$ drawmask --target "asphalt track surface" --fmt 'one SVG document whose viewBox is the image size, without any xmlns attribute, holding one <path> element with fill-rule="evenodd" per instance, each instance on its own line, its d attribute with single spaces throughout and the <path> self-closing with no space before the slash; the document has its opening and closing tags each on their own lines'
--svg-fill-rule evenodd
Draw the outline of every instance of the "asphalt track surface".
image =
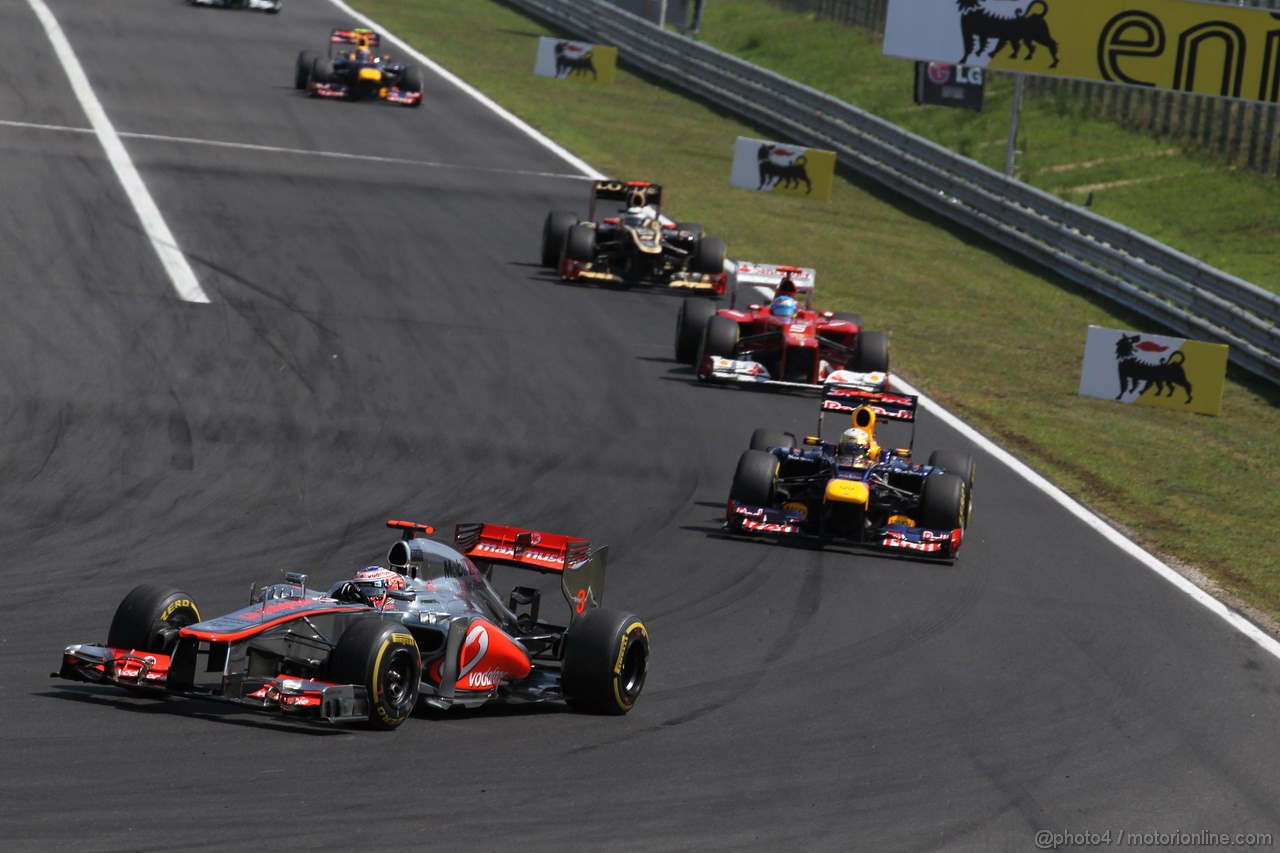
<svg viewBox="0 0 1280 853">
<path fill-rule="evenodd" d="M 665 294 L 563 286 L 534 265 L 545 211 L 584 206 L 587 185 L 568 164 L 433 75 L 421 110 L 311 100 L 290 88 L 294 56 L 349 20 L 327 3 L 293 1 L 280 17 L 190 8 L 174 0 L 53 1 L 49 4 L 211 302 L 178 299 L 95 139 L 28 4 L 0 4 L 1 443 L 4 618 L 0 622 L 0 829 L 5 850 L 517 849 L 534 850 L 1035 850 L 1035 833 L 1280 833 L 1280 663 L 981 452 L 973 524 L 955 566 L 722 539 L 717 525 L 735 461 L 755 425 L 808 431 L 817 410 L 811 399 L 702 388 L 670 355 L 676 301 Z M 630 716 L 604 719 L 550 707 L 419 714 L 393 734 L 301 726 L 217 703 L 152 699 L 49 679 L 65 643 L 102 640 L 117 602 L 139 580 L 163 579 L 194 594 L 207 614 L 241 606 L 251 583 L 301 569 L 323 584 L 384 556 L 394 517 L 438 524 L 483 519 L 581 535 L 612 546 L 606 602 L 644 616 L 654 642 L 647 688 Z M 916 448 L 964 447 L 965 441 L 926 413 Z"/>
</svg>

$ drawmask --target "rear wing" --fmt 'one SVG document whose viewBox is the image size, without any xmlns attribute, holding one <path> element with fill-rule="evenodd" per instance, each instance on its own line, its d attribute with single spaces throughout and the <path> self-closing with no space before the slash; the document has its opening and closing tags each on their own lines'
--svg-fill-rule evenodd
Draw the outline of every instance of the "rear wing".
<svg viewBox="0 0 1280 853">
<path fill-rule="evenodd" d="M 732 290 L 731 307 L 737 307 L 737 298 L 739 286 L 743 285 L 755 289 L 763 288 L 772 291 L 772 296 L 781 295 L 785 292 L 802 302 L 806 308 L 812 308 L 812 302 L 816 273 L 814 269 L 810 268 L 739 261 L 736 265 L 736 271 L 732 276 Z M 786 291 L 779 291 L 779 288 L 789 278 L 791 282 Z"/>
<path fill-rule="evenodd" d="M 586 539 L 492 524 L 468 523 L 455 526 L 454 547 L 473 560 L 527 568 L 546 573 L 560 573 L 562 591 L 576 621 L 586 610 L 598 607 L 603 599 L 604 579 L 608 550 L 607 546 L 594 551 Z"/>
<path fill-rule="evenodd" d="M 372 30 L 364 28 L 357 28 L 353 29 L 333 29 L 329 40 L 331 44 L 353 44 L 361 48 L 374 48 L 379 46 L 380 42 L 379 34 Z"/>
<path fill-rule="evenodd" d="M 532 569 L 543 572 L 563 572 L 587 561 L 591 554 L 590 541 L 581 538 L 538 532 L 515 527 L 480 523 L 457 524 L 454 536 L 454 547 L 468 557 L 488 562 Z"/>
<path fill-rule="evenodd" d="M 596 180 L 593 184 L 587 220 L 596 220 L 596 201 L 616 202 L 623 207 L 637 207 L 652 206 L 661 212 L 662 204 L 662 185 L 649 182 Z"/>
</svg>

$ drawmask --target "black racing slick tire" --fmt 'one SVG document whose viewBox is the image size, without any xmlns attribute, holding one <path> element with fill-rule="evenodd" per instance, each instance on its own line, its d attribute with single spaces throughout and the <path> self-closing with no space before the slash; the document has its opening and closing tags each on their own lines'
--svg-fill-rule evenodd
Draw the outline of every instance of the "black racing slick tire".
<svg viewBox="0 0 1280 853">
<path fill-rule="evenodd" d="M 772 447 L 795 448 L 797 444 L 796 436 L 792 433 L 766 428 L 758 428 L 753 431 L 750 443 L 750 449 L 765 451 Z"/>
<path fill-rule="evenodd" d="M 596 248 L 595 229 L 585 223 L 578 223 L 568 227 L 564 247 L 564 257 L 571 260 L 589 264 L 595 260 Z"/>
<path fill-rule="evenodd" d="M 685 297 L 678 313 L 675 346 L 675 358 L 680 363 L 696 365 L 698 358 L 698 352 L 704 330 L 708 321 L 717 311 L 715 304 L 707 299 L 698 297 Z"/>
<path fill-rule="evenodd" d="M 402 88 L 406 91 L 412 93 L 421 93 L 424 89 L 424 81 L 421 69 L 416 66 L 407 66 L 404 70 L 402 80 Z"/>
<path fill-rule="evenodd" d="M 976 476 L 976 466 L 972 453 L 946 450 L 935 450 L 929 457 L 928 464 L 942 468 L 947 473 L 956 475 L 962 478 L 965 482 L 964 525 L 967 526 L 972 506 L 974 480 Z"/>
<path fill-rule="evenodd" d="M 295 78 L 294 85 L 296 90 L 306 90 L 313 63 L 317 57 L 313 52 L 304 50 L 299 53 L 296 61 Z"/>
<path fill-rule="evenodd" d="M 310 71 L 310 80 L 319 83 L 331 83 L 334 73 L 333 63 L 328 59 L 324 57 L 318 57 L 312 63 Z"/>
<path fill-rule="evenodd" d="M 561 689 L 566 700 L 573 708 L 599 714 L 622 715 L 630 711 L 643 688 L 647 673 L 649 641 L 646 625 L 632 613 L 600 608 L 587 610 L 572 626 L 565 638 L 565 650 L 561 673 Z"/>
<path fill-rule="evenodd" d="M 338 684 L 362 685 L 367 691 L 369 700 L 368 721 L 374 728 L 389 730 L 396 728 L 412 713 L 418 697 L 422 671 L 421 659 L 417 645 L 409 631 L 400 622 L 368 617 L 355 620 L 342 634 L 329 659 L 327 670 L 328 680 Z"/>
<path fill-rule="evenodd" d="M 889 369 L 889 343 L 888 336 L 882 332 L 861 331 L 858 336 L 855 347 L 854 363 L 852 369 L 859 372 L 882 372 L 887 373 Z"/>
<path fill-rule="evenodd" d="M 549 268 L 553 268 L 557 266 L 560 260 L 568 231 L 577 221 L 577 215 L 569 211 L 552 211 L 547 214 L 544 224 L 541 249 L 541 266 Z"/>
<path fill-rule="evenodd" d="M 952 474 L 931 474 L 925 478 L 922 492 L 918 522 L 921 527 L 936 530 L 951 530 L 964 527 L 965 498 L 966 492 L 965 483 L 962 477 Z"/>
<path fill-rule="evenodd" d="M 108 634 L 107 645 L 113 648 L 169 654 L 177 644 L 179 628 L 201 622 L 198 606 L 190 595 L 177 589 L 157 584 L 143 584 L 136 587 L 123 599 L 114 616 Z"/>
<path fill-rule="evenodd" d="M 726 247 L 724 241 L 720 238 L 712 236 L 703 236 L 698 240 L 692 264 L 692 271 L 696 273 L 711 274 L 724 272 L 724 267 L 726 255 Z"/>
<path fill-rule="evenodd" d="M 678 223 L 677 227 L 679 231 L 689 234 L 692 238 L 699 239 L 704 235 L 705 229 L 703 225 L 695 223 Z"/>
<path fill-rule="evenodd" d="M 741 455 L 735 472 L 729 497 L 736 502 L 756 507 L 771 507 L 774 501 L 779 463 L 774 455 L 764 450 L 748 449 Z"/>
<path fill-rule="evenodd" d="M 710 317 L 705 326 L 695 365 L 700 364 L 707 355 L 730 358 L 734 356 L 739 338 L 739 326 L 734 320 L 717 314 Z"/>
</svg>

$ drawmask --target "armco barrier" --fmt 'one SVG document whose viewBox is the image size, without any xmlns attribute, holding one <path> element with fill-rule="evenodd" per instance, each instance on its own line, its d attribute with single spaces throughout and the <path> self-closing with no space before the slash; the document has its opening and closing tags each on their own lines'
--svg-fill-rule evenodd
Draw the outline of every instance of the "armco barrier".
<svg viewBox="0 0 1280 853">
<path fill-rule="evenodd" d="M 1205 264 L 1141 234 L 990 169 L 821 92 L 667 30 L 598 0 L 503 0 L 507 4 L 583 40 L 618 46 L 619 61 L 734 113 L 788 141 L 836 151 L 840 163 L 990 239 L 1185 336 L 1229 344 L 1231 362 L 1280 385 L 1280 296 Z"/>
</svg>

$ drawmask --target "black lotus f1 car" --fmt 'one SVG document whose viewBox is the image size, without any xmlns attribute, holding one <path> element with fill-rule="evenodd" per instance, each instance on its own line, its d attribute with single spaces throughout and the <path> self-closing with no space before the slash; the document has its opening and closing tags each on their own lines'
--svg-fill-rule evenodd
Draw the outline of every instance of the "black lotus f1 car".
<svg viewBox="0 0 1280 853">
<path fill-rule="evenodd" d="M 330 35 L 327 55 L 319 56 L 309 51 L 300 51 L 295 68 L 295 89 L 307 91 L 313 97 L 355 100 L 380 100 L 411 107 L 420 107 L 423 97 L 423 77 L 419 67 L 393 61 L 390 56 L 374 53 L 380 42 L 380 34 L 368 28 L 334 29 Z"/>
<path fill-rule="evenodd" d="M 970 514 L 975 467 L 971 453 L 934 451 L 925 465 L 912 460 L 916 396 L 869 391 L 853 386 L 831 385 L 825 388 L 821 412 L 849 413 L 851 425 L 838 442 L 823 441 L 821 413 L 817 434 L 798 442 L 792 433 L 757 428 L 737 465 L 726 507 L 725 530 L 730 533 L 837 542 L 910 553 L 919 557 L 950 559 L 957 555 Z M 881 421 L 911 425 L 911 440 L 906 447 L 881 447 L 875 434 Z"/>
<path fill-rule="evenodd" d="M 413 522 L 389 521 L 402 535 L 387 555 L 392 569 L 365 570 L 322 591 L 309 589 L 306 575 L 289 573 L 284 581 L 252 590 L 248 607 L 206 621 L 192 595 L 162 585 L 144 584 L 131 591 L 117 609 L 105 642 L 68 645 L 56 678 L 121 686 L 132 690 L 219 699 L 301 720 L 334 723 L 365 723 L 391 730 L 407 719 L 419 701 L 439 709 L 496 702 L 529 703 L 561 701 L 590 712 L 619 715 L 631 710 L 645 682 L 649 647 L 647 626 L 632 613 L 601 608 L 607 548 L 592 550 L 588 540 L 489 524 L 458 524 L 452 546 L 425 536 L 434 529 Z M 565 627 L 541 619 L 538 589 L 517 586 L 504 603 L 487 578 L 494 564 L 559 575 L 571 615 Z"/>
<path fill-rule="evenodd" d="M 622 282 L 629 285 L 660 285 L 722 295 L 727 288 L 725 245 L 722 239 L 706 235 L 701 225 L 675 222 L 662 213 L 662 187 L 652 182 L 599 181 L 593 183 L 586 220 L 579 220 L 575 212 L 551 211 L 544 221 L 541 254 L 542 266 L 557 267 L 562 281 Z"/>
<path fill-rule="evenodd" d="M 280 0 L 186 0 L 190 5 L 223 8 L 229 8 L 261 11 L 271 14 L 279 13 L 284 5 Z"/>
</svg>

